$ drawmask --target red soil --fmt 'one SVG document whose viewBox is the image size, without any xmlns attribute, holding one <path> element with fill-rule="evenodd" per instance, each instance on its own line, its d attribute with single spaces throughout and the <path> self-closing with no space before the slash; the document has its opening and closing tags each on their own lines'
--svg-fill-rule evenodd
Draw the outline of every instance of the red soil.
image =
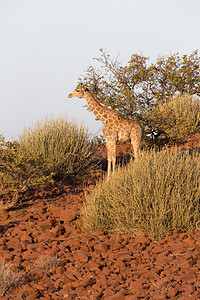
<svg viewBox="0 0 200 300">
<path fill-rule="evenodd" d="M 25 280 L 23 285 L 8 292 L 0 298 L 4 300 L 11 299 L 95 299 L 118 300 L 124 299 L 128 300 L 141 299 L 200 299 L 200 231 L 183 233 L 176 231 L 165 239 L 153 241 L 148 236 L 140 236 L 135 238 L 130 235 L 118 235 L 114 234 L 108 235 L 103 232 L 88 233 L 83 231 L 83 225 L 79 214 L 84 198 L 84 190 L 91 190 L 94 186 L 94 181 L 88 179 L 87 183 L 59 184 L 53 187 L 48 187 L 35 191 L 30 192 L 21 199 L 21 203 L 13 210 L 8 213 L 0 213 L 0 256 L 13 264 L 16 270 L 25 273 Z M 42 256 L 57 256 L 63 263 L 49 271 L 34 266 L 35 261 Z"/>
</svg>

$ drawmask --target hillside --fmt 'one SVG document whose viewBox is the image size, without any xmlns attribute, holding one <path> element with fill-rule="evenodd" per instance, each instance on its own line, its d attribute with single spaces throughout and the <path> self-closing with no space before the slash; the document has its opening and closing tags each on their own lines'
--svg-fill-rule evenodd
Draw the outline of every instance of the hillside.
<svg viewBox="0 0 200 300">
<path fill-rule="evenodd" d="M 200 232 L 180 232 L 176 230 L 169 236 L 161 240 L 152 240 L 147 236 L 132 237 L 130 234 L 124 235 L 111 234 L 109 235 L 102 231 L 91 233 L 85 232 L 83 226 L 80 215 L 85 192 L 91 191 L 95 185 L 96 179 L 91 177 L 83 180 L 75 180 L 64 184 L 58 183 L 53 186 L 47 186 L 37 190 L 31 190 L 24 194 L 16 208 L 7 212 L 0 212 L 0 257 L 12 265 L 13 269 L 5 274 L 6 264 L 0 267 L 0 289 L 2 300 L 17 299 L 99 299 L 115 300 L 124 299 L 130 300 L 139 299 L 200 299 Z M 183 146 L 192 149 L 200 147 L 200 143 L 193 140 Z M 16 274 L 22 274 L 21 279 L 17 282 Z M 11 284 L 13 279 L 13 288 L 7 291 L 7 287 Z M 118 149 L 120 157 L 122 150 Z"/>
</svg>

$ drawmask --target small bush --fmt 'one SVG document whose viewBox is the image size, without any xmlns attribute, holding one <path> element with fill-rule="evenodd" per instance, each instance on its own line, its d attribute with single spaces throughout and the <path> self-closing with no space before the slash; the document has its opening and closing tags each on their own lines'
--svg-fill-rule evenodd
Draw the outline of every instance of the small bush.
<svg viewBox="0 0 200 300">
<path fill-rule="evenodd" d="M 12 288 L 19 286 L 24 283 L 24 274 L 20 273 L 14 271 L 14 269 L 13 265 L 10 264 L 4 260 L 0 260 L 0 295 L 3 296 L 4 296 L 6 292 L 7 292 Z"/>
<path fill-rule="evenodd" d="M 52 269 L 57 267 L 61 265 L 62 263 L 62 262 L 58 257 L 54 256 L 50 256 L 46 255 L 48 256 L 42 256 L 38 258 L 35 262 L 33 266 L 36 267 L 37 267 L 46 271 L 51 271 Z"/>
<path fill-rule="evenodd" d="M 51 176 L 46 176 L 42 173 L 41 166 L 43 162 L 40 156 L 35 156 L 31 155 L 26 152 L 19 151 L 19 143 L 16 141 L 12 142 L 8 142 L 0 135 L 0 197 L 4 199 L 3 195 L 5 191 L 16 194 L 26 189 L 28 186 L 42 184 L 51 181 Z"/>
<path fill-rule="evenodd" d="M 176 149 L 174 151 L 164 150 L 160 152 L 152 151 L 147 151 L 142 153 L 141 158 L 136 161 L 131 161 L 127 167 L 119 168 L 115 174 L 108 180 L 100 182 L 96 187 L 91 194 L 87 195 L 83 210 L 83 219 L 86 229 L 90 231 L 103 230 L 110 232 L 131 232 L 135 234 L 149 234 L 154 238 L 168 235 L 173 229 L 194 229 L 197 223 L 200 219 L 199 203 L 200 197 L 200 155 L 197 153 L 191 155 L 187 152 L 182 152 Z"/>
<path fill-rule="evenodd" d="M 151 125 L 153 127 L 159 132 L 157 133 L 162 133 L 162 137 L 176 141 L 181 141 L 190 135 L 195 133 L 199 131 L 200 121 L 200 98 L 189 95 L 179 95 L 170 98 L 166 101 L 158 103 L 153 110 L 147 115 L 148 121 Z"/>
<path fill-rule="evenodd" d="M 97 164 L 98 158 L 97 151 L 93 144 L 91 143 L 89 134 L 85 128 L 81 126 L 79 127 L 76 122 L 69 122 L 65 117 L 60 117 L 56 119 L 48 118 L 36 123 L 34 127 L 25 129 L 22 135 L 20 136 L 19 141 L 21 152 L 36 157 L 40 157 L 44 163 L 42 164 L 43 173 L 46 175 L 54 174 L 56 178 L 63 179 L 67 176 L 83 175 L 94 170 Z"/>
</svg>

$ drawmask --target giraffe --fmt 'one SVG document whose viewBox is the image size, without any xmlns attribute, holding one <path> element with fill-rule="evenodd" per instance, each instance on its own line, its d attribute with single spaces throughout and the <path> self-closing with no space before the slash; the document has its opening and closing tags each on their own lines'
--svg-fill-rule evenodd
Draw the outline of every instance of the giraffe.
<svg viewBox="0 0 200 300">
<path fill-rule="evenodd" d="M 77 88 L 70 94 L 68 96 L 69 98 L 74 97 L 84 97 L 87 103 L 91 110 L 94 114 L 104 125 L 104 127 L 102 131 L 104 136 L 106 140 L 107 153 L 108 165 L 108 178 L 111 173 L 111 166 L 114 173 L 116 161 L 116 144 L 117 140 L 123 142 L 131 138 L 131 144 L 133 148 L 135 158 L 138 158 L 139 153 L 142 140 L 143 131 L 142 127 L 138 121 L 134 119 L 130 118 L 125 118 L 121 116 L 118 112 L 112 109 L 108 108 L 101 104 L 99 102 L 96 98 L 88 88 L 84 88 L 83 84 L 79 84 Z"/>
</svg>

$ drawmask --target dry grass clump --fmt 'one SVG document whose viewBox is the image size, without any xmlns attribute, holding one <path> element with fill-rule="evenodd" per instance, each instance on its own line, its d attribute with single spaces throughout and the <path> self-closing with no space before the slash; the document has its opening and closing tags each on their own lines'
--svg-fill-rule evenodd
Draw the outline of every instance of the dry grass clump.
<svg viewBox="0 0 200 300">
<path fill-rule="evenodd" d="M 44 270 L 47 271 L 51 271 L 52 269 L 57 267 L 61 265 L 62 264 L 62 260 L 61 260 L 56 256 L 52 256 L 48 255 L 46 256 L 42 256 L 40 257 L 35 261 L 33 266 Z"/>
<path fill-rule="evenodd" d="M 66 117 L 61 116 L 56 119 L 50 118 L 37 122 L 32 128 L 25 129 L 19 139 L 20 148 L 22 153 L 29 153 L 33 156 L 40 157 L 43 162 L 42 167 L 44 174 L 54 174 L 55 178 L 62 179 L 67 176 L 82 175 L 86 174 L 92 171 L 96 168 L 98 157 L 97 150 L 91 142 L 89 132 L 82 126 L 78 126 L 77 122 L 69 122 Z"/>
<path fill-rule="evenodd" d="M 199 203 L 200 197 L 200 155 L 197 153 L 190 155 L 189 152 L 183 152 L 179 150 L 170 151 L 167 149 L 160 152 L 154 150 L 148 151 L 144 151 L 141 156 L 137 161 L 131 161 L 127 167 L 119 168 L 115 174 L 108 180 L 100 182 L 96 187 L 91 194 L 87 195 L 83 211 L 83 218 L 86 229 L 90 231 L 103 230 L 110 232 L 132 232 L 135 234 L 149 234 L 154 238 L 161 237 L 168 234 L 174 229 L 195 229 L 196 225 L 200 219 Z"/>
<path fill-rule="evenodd" d="M 14 271 L 14 266 L 4 260 L 0 260 L 0 296 L 4 296 L 6 292 L 7 292 L 11 289 L 19 286 L 23 284 L 24 282 L 24 274 L 17 272 Z"/>
</svg>

